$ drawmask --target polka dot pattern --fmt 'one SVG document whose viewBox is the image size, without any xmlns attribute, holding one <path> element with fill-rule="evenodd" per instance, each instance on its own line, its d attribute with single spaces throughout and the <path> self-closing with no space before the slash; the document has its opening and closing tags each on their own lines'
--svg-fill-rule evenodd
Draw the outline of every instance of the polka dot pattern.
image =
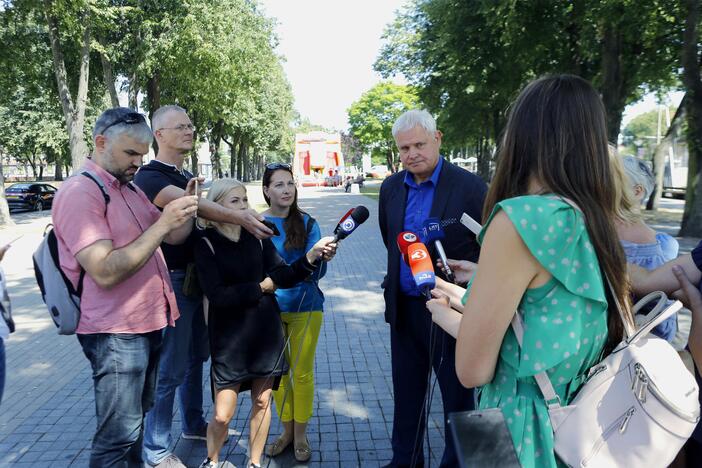
<svg viewBox="0 0 702 468">
<path fill-rule="evenodd" d="M 526 329 L 521 350 L 510 327 L 502 343 L 493 381 L 481 388 L 480 408 L 500 407 L 504 412 L 522 466 L 526 468 L 565 466 L 557 460 L 553 450 L 553 437 L 546 405 L 532 376 L 545 371 L 565 405 L 572 399 L 590 367 L 598 362 L 607 336 L 606 312 L 607 306 L 602 279 L 593 247 L 590 242 L 582 216 L 566 203 L 549 196 L 523 196 L 502 201 L 496 207 L 486 226 L 500 209 L 504 210 L 531 253 L 552 276 L 544 286 L 526 290 L 519 307 Z"/>
</svg>

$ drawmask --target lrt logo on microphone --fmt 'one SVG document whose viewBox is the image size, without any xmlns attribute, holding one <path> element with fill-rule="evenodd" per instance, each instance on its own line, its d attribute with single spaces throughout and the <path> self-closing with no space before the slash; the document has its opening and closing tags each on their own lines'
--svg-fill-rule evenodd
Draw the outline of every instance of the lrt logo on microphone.
<svg viewBox="0 0 702 468">
<path fill-rule="evenodd" d="M 407 241 L 408 242 L 412 242 L 412 243 L 417 241 L 417 238 L 415 234 L 411 233 L 405 233 L 403 236 L 403 240 Z"/>
<path fill-rule="evenodd" d="M 440 231 L 440 227 L 439 223 L 430 223 L 432 224 L 428 224 L 428 231 L 430 232 L 434 231 L 436 232 Z"/>
<path fill-rule="evenodd" d="M 341 227 L 343 230 L 348 232 L 353 230 L 355 227 L 355 223 L 353 219 L 349 218 L 348 218 L 342 223 Z"/>
<path fill-rule="evenodd" d="M 411 259 L 417 261 L 425 259 L 427 257 L 427 253 L 425 251 L 421 250 L 415 250 L 410 256 Z"/>
</svg>

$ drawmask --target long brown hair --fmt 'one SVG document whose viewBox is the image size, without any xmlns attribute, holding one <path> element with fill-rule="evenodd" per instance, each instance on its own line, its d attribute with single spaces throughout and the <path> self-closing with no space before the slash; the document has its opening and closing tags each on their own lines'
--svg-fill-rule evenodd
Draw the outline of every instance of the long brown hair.
<svg viewBox="0 0 702 468">
<path fill-rule="evenodd" d="M 526 86 L 512 105 L 498 151 L 496 173 L 487 195 L 483 216 L 485 220 L 499 201 L 528 193 L 530 178 L 534 177 L 550 192 L 570 199 L 578 205 L 583 212 L 586 226 L 603 272 L 611 281 L 617 299 L 624 309 L 625 317 L 629 324 L 634 324 L 629 305 L 629 287 L 624 253 L 619 243 L 614 223 L 617 213 L 617 199 L 614 187 L 614 179 L 608 146 L 604 106 L 598 94 L 587 81 L 577 76 L 564 74 L 539 78 Z M 625 336 L 625 328 L 603 277 L 608 301 L 608 339 L 604 350 L 611 351 Z"/>
<path fill-rule="evenodd" d="M 305 211 L 300 210 L 297 203 L 298 197 L 298 192 L 295 188 L 295 194 L 288 215 L 283 224 L 286 237 L 283 247 L 287 250 L 303 249 L 306 245 L 307 241 L 307 233 L 304 218 Z M 274 173 L 278 171 L 286 171 L 293 177 L 292 170 L 286 165 L 275 165 L 275 169 L 266 168 L 263 175 L 262 182 L 263 187 L 269 187 Z M 270 205 L 270 198 L 264 193 L 264 198 L 269 207 Z"/>
</svg>

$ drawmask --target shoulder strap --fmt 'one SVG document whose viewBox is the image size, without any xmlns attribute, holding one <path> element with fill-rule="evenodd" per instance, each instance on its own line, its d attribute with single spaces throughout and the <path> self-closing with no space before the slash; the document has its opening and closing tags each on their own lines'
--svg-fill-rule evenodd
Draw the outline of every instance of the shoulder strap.
<svg viewBox="0 0 702 468">
<path fill-rule="evenodd" d="M 560 398 L 557 394 L 546 372 L 544 371 L 533 376 L 544 398 L 549 410 L 555 409 L 561 406 Z M 606 274 L 601 272 L 606 282 L 618 312 L 626 330 L 627 340 L 631 339 L 635 335 L 635 331 L 625 319 L 622 307 L 616 295 L 612 284 Z M 518 311 L 515 311 L 511 325 L 520 348 L 522 347 L 524 332 L 524 325 L 521 316 Z M 584 214 L 576 203 L 566 197 L 558 196 L 552 198 L 563 201 L 582 214 Z"/>
<path fill-rule="evenodd" d="M 82 172 L 80 174 L 91 180 L 96 184 L 97 184 L 100 189 L 104 199 L 105 203 L 105 216 L 107 213 L 107 206 L 110 201 L 110 197 L 104 184 L 101 178 L 92 172 L 87 170 Z"/>
</svg>

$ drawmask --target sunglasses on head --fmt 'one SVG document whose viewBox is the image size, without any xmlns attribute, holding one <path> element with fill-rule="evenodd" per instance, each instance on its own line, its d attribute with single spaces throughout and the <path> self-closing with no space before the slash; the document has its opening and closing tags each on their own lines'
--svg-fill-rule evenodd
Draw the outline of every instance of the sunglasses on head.
<svg viewBox="0 0 702 468">
<path fill-rule="evenodd" d="M 108 125 L 103 128 L 100 133 L 104 134 L 106 130 L 113 126 L 120 124 L 125 124 L 130 125 L 142 123 L 145 123 L 145 119 L 143 115 L 137 112 L 133 112 L 124 115 Z"/>
<path fill-rule="evenodd" d="M 283 169 L 289 171 L 291 171 L 291 165 L 287 163 L 284 163 L 276 162 L 274 163 L 270 163 L 265 166 L 266 170 L 275 171 L 273 170 Z"/>
</svg>

